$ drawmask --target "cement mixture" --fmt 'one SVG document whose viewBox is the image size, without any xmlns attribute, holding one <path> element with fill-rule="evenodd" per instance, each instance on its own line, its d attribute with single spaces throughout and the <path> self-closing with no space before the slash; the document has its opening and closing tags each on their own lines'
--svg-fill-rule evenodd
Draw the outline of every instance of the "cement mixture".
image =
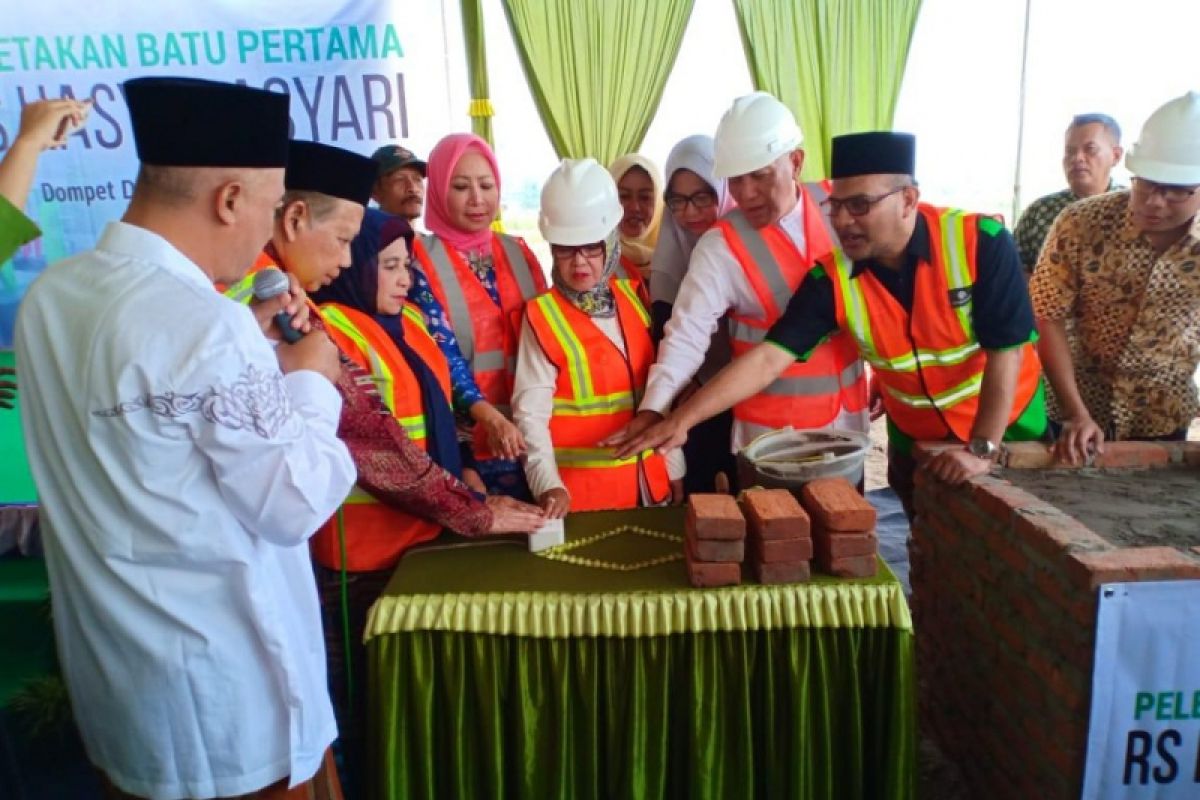
<svg viewBox="0 0 1200 800">
<path fill-rule="evenodd" d="M 1124 547 L 1151 546 L 1171 546 L 1183 549 L 1200 545 L 1200 470 L 1179 468 L 1147 469 L 1098 469 L 1044 470 L 1026 469 L 998 470 L 996 474 L 1072 516 L 1114 545 Z"/>
</svg>

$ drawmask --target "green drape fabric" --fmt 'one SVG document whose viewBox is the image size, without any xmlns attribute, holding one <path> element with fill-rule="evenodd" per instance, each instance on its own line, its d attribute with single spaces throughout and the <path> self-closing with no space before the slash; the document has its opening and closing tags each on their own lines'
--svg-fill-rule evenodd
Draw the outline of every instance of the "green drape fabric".
<svg viewBox="0 0 1200 800">
<path fill-rule="evenodd" d="M 773 94 L 794 111 L 805 135 L 806 160 L 801 176 L 804 181 L 822 180 L 829 175 L 829 144 L 833 136 L 860 131 L 890 129 L 922 0 L 734 0 L 743 48 L 755 87 Z"/>
<path fill-rule="evenodd" d="M 625 798 L 794 798 L 903 800 L 914 797 L 916 732 L 912 633 L 901 629 L 843 628 L 732 632 L 626 639 L 610 637 L 547 639 L 440 632 L 416 632 L 378 637 L 369 642 L 371 798 L 514 798 L 575 800 Z"/>
<path fill-rule="evenodd" d="M 558 157 L 593 157 L 604 165 L 640 146 L 652 120 L 678 51 L 694 0 L 503 0 L 504 9 L 527 80 L 544 126 Z"/>
<path fill-rule="evenodd" d="M 371 798 L 500 798 L 912 798 L 916 737 L 912 623 L 898 583 L 885 566 L 877 578 L 850 581 L 817 576 L 810 584 L 692 589 L 681 561 L 626 571 L 552 561 L 529 553 L 520 540 L 487 544 L 452 538 L 406 554 L 373 611 L 367 633 Z M 677 535 L 684 529 L 679 507 L 573 515 L 567 517 L 566 540 L 577 541 L 626 525 Z M 681 543 L 629 533 L 572 551 L 609 565 L 646 561 L 682 547 Z"/>
<path fill-rule="evenodd" d="M 483 14 L 480 0 L 461 0 L 461 16 L 467 64 L 468 83 L 472 98 L 468 111 L 471 120 L 472 132 L 484 139 L 494 148 L 494 142 L 491 119 L 493 112 L 490 96 Z"/>
</svg>

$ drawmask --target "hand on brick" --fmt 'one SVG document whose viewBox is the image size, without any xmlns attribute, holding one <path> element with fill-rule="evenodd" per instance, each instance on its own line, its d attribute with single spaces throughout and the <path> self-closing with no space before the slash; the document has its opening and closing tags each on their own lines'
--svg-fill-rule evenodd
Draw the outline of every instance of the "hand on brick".
<svg viewBox="0 0 1200 800">
<path fill-rule="evenodd" d="M 511 497 L 496 495 L 487 496 L 486 503 L 493 516 L 489 532 L 494 533 L 533 533 L 544 524 L 546 518 L 543 510 L 537 506 L 518 501 Z"/>
<path fill-rule="evenodd" d="M 548 490 L 539 496 L 538 502 L 547 519 L 556 519 L 564 517 L 568 512 L 570 505 L 570 497 L 566 490 L 560 487 Z"/>
<path fill-rule="evenodd" d="M 1088 464 L 1094 456 L 1103 452 L 1104 432 L 1087 413 L 1065 419 L 1062 424 L 1062 430 L 1054 446 L 1056 459 L 1072 465 Z"/>
<path fill-rule="evenodd" d="M 952 485 L 958 485 L 978 476 L 985 474 L 990 470 L 994 462 L 989 459 L 979 457 L 972 454 L 965 449 L 951 448 L 939 453 L 927 461 L 922 467 L 940 480 Z"/>
</svg>

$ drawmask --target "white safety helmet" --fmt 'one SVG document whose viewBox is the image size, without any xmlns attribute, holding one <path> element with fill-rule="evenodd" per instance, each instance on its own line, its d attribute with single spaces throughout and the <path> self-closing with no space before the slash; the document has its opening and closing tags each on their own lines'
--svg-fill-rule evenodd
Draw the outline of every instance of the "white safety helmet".
<svg viewBox="0 0 1200 800">
<path fill-rule="evenodd" d="M 1168 102 L 1153 112 L 1144 125 L 1138 139 L 1131 147 L 1125 159 L 1126 167 L 1135 176 L 1159 183 L 1181 185 L 1200 184 L 1200 92 L 1192 91 Z"/>
<path fill-rule="evenodd" d="M 543 237 L 551 244 L 574 246 L 589 244 L 606 240 L 619 224 L 624 212 L 618 196 L 617 186 L 609 171 L 592 158 L 579 159 L 564 159 L 548 178 L 542 189 L 538 224 Z"/>
<path fill-rule="evenodd" d="M 721 119 L 714 138 L 714 176 L 722 180 L 759 170 L 799 147 L 803 140 L 802 132 L 791 111 L 775 97 L 765 92 L 755 92 L 736 99 Z"/>
</svg>

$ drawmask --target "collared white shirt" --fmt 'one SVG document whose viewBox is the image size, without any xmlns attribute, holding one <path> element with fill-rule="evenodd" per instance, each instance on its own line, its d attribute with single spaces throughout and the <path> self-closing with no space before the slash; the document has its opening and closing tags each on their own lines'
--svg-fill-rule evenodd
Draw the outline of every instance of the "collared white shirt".
<svg viewBox="0 0 1200 800">
<path fill-rule="evenodd" d="M 60 661 L 88 756 L 121 790 L 150 799 L 242 795 L 290 775 L 293 784 L 311 778 L 336 731 L 327 689 L 323 637 L 307 539 L 342 503 L 356 478 L 349 452 L 335 436 L 342 401 L 331 383 L 312 371 L 281 375 L 274 354 L 248 309 L 218 294 L 203 272 L 164 239 L 142 228 L 113 222 L 95 249 L 53 265 L 32 285 L 20 309 L 15 335 L 27 450 L 39 494 Z"/>
<path fill-rule="evenodd" d="M 747 316 L 762 316 L 763 309 L 747 278 L 744 270 L 730 249 L 721 231 L 714 227 L 702 235 L 693 251 L 661 343 L 656 363 L 650 369 L 646 394 L 640 408 L 666 414 L 673 400 L 702 365 L 713 333 L 728 311 Z M 801 200 L 776 223 L 789 237 L 801 253 L 807 252 L 804 231 L 804 204 Z M 731 450 L 736 453 L 764 429 L 735 419 L 732 427 Z M 869 429 L 869 417 L 866 412 L 848 412 L 843 409 L 830 427 L 847 428 L 864 431 Z"/>
</svg>

